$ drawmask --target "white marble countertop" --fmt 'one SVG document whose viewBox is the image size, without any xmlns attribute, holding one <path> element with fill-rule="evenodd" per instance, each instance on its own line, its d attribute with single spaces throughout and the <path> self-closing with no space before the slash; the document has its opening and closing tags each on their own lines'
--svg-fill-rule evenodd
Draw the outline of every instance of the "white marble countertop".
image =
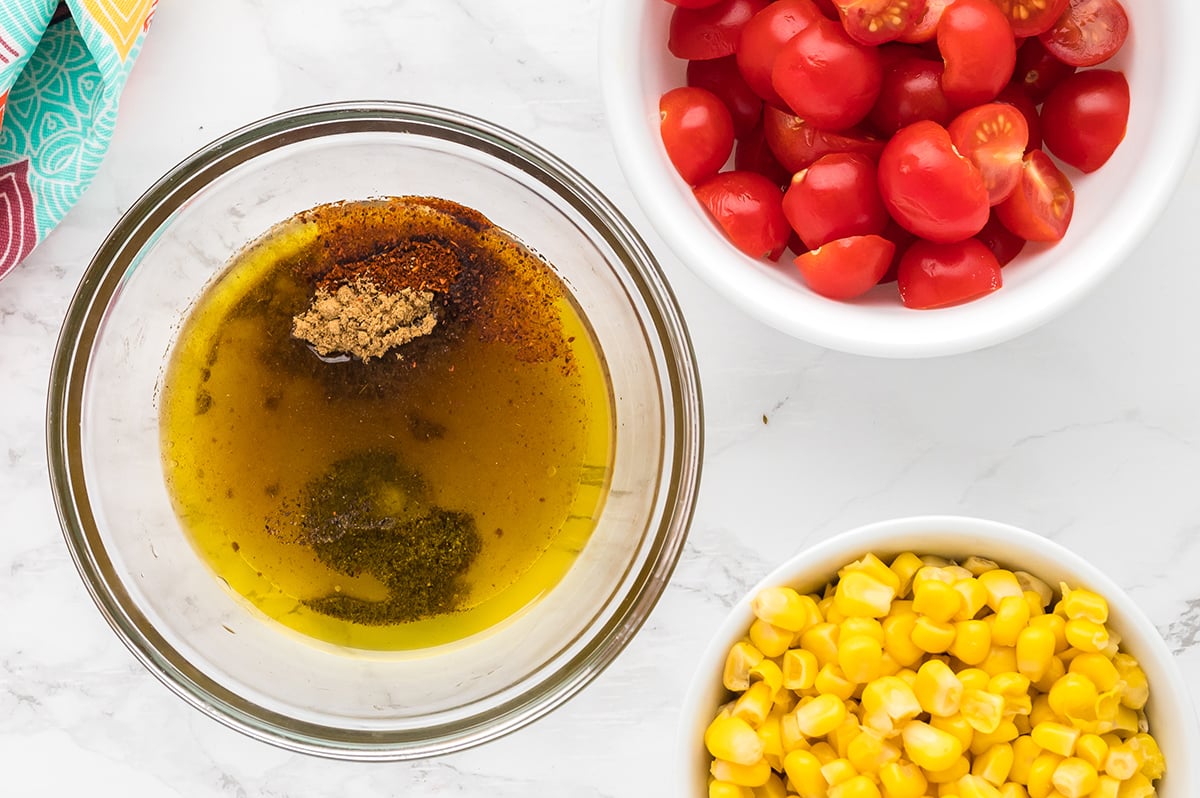
<svg viewBox="0 0 1200 798">
<path fill-rule="evenodd" d="M 965 356 L 913 362 L 875 360 L 833 353 L 785 337 L 737 311 L 693 277 L 651 231 L 622 178 L 608 139 L 600 97 L 596 47 L 601 0 L 352 0 L 207 0 L 163 4 L 125 94 L 112 148 L 97 181 L 57 231 L 0 285 L 0 529 L 0 794 L 15 796 L 314 796 L 331 795 L 646 796 L 667 794 L 677 707 L 706 632 L 735 597 L 794 549 L 865 521 L 924 512 L 975 514 L 1035 529 L 1088 557 L 1130 591 L 1166 637 L 1190 683 L 1200 683 L 1200 318 L 1192 301 L 1200 292 L 1194 221 L 1200 217 L 1200 162 L 1195 161 L 1163 218 L 1133 258 L 1067 315 L 1016 341 Z M 63 544 L 46 475 L 44 408 L 51 356 L 65 308 L 92 252 L 121 213 L 165 170 L 215 136 L 270 113 L 316 102 L 361 98 L 427 101 L 489 118 L 557 152 L 610 195 L 646 234 L 676 289 L 694 339 L 706 395 L 706 451 L 701 498 L 685 555 L 649 623 L 605 674 L 562 708 L 515 734 L 475 750 L 429 761 L 365 765 L 302 757 L 242 737 L 188 707 L 142 668 L 108 628 L 86 593 Z"/>
</svg>

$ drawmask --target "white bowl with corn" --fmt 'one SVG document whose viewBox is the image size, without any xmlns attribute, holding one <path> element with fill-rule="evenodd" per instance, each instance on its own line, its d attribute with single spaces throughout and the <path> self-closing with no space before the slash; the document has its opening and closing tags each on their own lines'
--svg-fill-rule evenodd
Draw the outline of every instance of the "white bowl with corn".
<svg viewBox="0 0 1200 798">
<path fill-rule="evenodd" d="M 930 516 L 886 521 L 852 530 L 797 555 L 772 572 L 735 605 L 701 658 L 683 707 L 680 729 L 681 798 L 1117 798 L 1192 798 L 1200 794 L 1200 770 L 1190 757 L 1200 749 L 1200 726 L 1177 667 L 1159 632 L 1118 585 L 1081 557 L 1034 533 L 996 522 L 964 517 Z"/>
</svg>

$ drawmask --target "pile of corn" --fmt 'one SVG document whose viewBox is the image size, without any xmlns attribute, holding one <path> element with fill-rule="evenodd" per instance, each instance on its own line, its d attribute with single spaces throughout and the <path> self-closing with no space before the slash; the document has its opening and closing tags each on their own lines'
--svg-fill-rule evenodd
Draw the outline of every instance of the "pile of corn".
<svg viewBox="0 0 1200 798">
<path fill-rule="evenodd" d="M 1120 650 L 1118 636 L 1107 628 L 1108 602 L 1095 592 L 1061 585 L 1059 599 L 1043 580 L 975 556 L 960 563 L 904 552 L 888 564 L 871 554 L 841 569 L 823 594 L 804 595 L 788 587 L 766 588 L 753 599 L 754 620 L 746 637 L 729 650 L 723 673 L 724 686 L 737 696 L 721 707 L 705 733 L 705 744 L 712 757 L 709 798 L 1119 798 L 1151 797 L 1166 765 L 1142 714 L 1150 694 L 1146 676 L 1134 658 Z"/>
</svg>

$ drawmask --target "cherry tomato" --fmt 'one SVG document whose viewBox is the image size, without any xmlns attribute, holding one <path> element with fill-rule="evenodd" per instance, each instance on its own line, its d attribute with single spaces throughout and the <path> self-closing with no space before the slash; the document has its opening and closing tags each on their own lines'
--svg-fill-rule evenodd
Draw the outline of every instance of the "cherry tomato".
<svg viewBox="0 0 1200 798">
<path fill-rule="evenodd" d="M 877 161 L 885 143 L 858 131 L 844 131 L 840 133 L 832 133 L 818 129 L 801 118 L 767 105 L 764 109 L 764 135 L 768 145 L 782 166 L 793 173 L 806 168 L 823 155 L 836 152 L 860 152 Z"/>
<path fill-rule="evenodd" d="M 1024 154 L 1028 140 L 1028 126 L 1022 113 L 1012 105 L 997 102 L 977 106 L 961 114 L 953 120 L 947 129 L 954 145 L 960 154 L 969 159 L 979 170 L 988 194 L 989 205 L 996 205 L 1011 194 L 1020 179 Z"/>
<path fill-rule="evenodd" d="M 989 214 L 988 193 L 979 170 L 955 150 L 947 130 L 935 122 L 921 121 L 900 130 L 885 146 L 879 160 L 878 175 L 881 195 L 885 205 L 895 220 L 915 234 L 932 241 L 945 242 L 958 241 L 974 235 L 985 225 Z"/>
<path fill-rule="evenodd" d="M 1040 104 L 1054 87 L 1068 76 L 1076 71 L 1076 67 L 1064 63 L 1048 51 L 1038 37 L 1027 38 L 1018 49 L 1013 81 L 1021 86 L 1035 104 Z"/>
<path fill-rule="evenodd" d="M 660 99 L 660 130 L 665 148 L 671 161 L 681 176 L 690 186 L 716 174 L 728 159 L 732 151 L 734 138 L 732 118 L 728 110 L 718 97 L 708 90 L 694 87 L 679 87 L 666 92 Z"/>
<path fill-rule="evenodd" d="M 1042 110 L 1042 131 L 1047 149 L 1061 160 L 1085 172 L 1092 172 L 1106 163 L 1125 136 L 1130 106 L 1130 94 L 1128 82 L 1122 73 L 1103 69 L 1094 69 L 1076 73 L 1065 80 L 1047 97 Z"/>
<path fill-rule="evenodd" d="M 1078 67 L 1094 66 L 1108 60 L 1121 48 L 1128 35 L 1129 23 L 1127 15 L 1119 0 L 1070 0 L 1066 10 L 1054 24 L 1039 37 L 1047 50 L 1064 63 Z"/>
<path fill-rule="evenodd" d="M 938 25 L 945 10 L 953 0 L 927 0 L 924 11 L 921 16 L 908 26 L 898 40 L 902 42 L 918 44 L 931 41 L 935 38 Z"/>
<path fill-rule="evenodd" d="M 686 75 L 687 85 L 709 90 L 725 104 L 731 115 L 736 135 L 742 135 L 760 124 L 762 112 L 762 100 L 745 82 L 733 56 L 723 58 L 691 61 L 687 64 Z"/>
<path fill-rule="evenodd" d="M 941 243 L 919 240 L 913 243 L 904 254 L 898 268 L 897 283 L 902 302 L 909 308 L 926 309 L 946 307 L 978 298 L 996 290 L 1002 286 L 1001 267 L 994 254 L 979 240 L 969 238 L 960 242 Z"/>
<path fill-rule="evenodd" d="M 724 57 L 735 52 L 742 27 L 771 0 L 719 0 L 715 3 L 702 7 L 677 7 L 672 13 L 668 30 L 668 49 L 675 57 L 686 60 L 700 60 Z"/>
<path fill-rule="evenodd" d="M 775 58 L 785 42 L 815 21 L 824 17 L 812 0 L 777 0 L 755 15 L 742 30 L 736 55 L 737 64 L 748 85 L 760 98 L 781 106 L 785 104 L 772 86 L 771 76 Z"/>
<path fill-rule="evenodd" d="M 752 171 L 763 175 L 779 186 L 786 187 L 792 177 L 792 172 L 781 165 L 772 152 L 766 140 L 763 126 L 760 124 L 736 140 L 734 154 L 734 168 L 738 170 Z"/>
<path fill-rule="evenodd" d="M 795 174 L 784 195 L 783 210 L 791 225 L 808 248 L 815 249 L 835 239 L 881 233 L 887 225 L 889 217 L 880 197 L 875 162 L 865 155 L 854 153 L 837 153 L 824 156 L 807 168 Z"/>
<path fill-rule="evenodd" d="M 865 45 L 877 45 L 896 39 L 924 16 L 926 0 L 835 0 L 844 27 L 851 38 Z"/>
<path fill-rule="evenodd" d="M 1004 15 L 991 0 L 957 0 L 945 10 L 937 30 L 936 42 L 945 62 L 942 87 L 948 99 L 962 109 L 993 100 L 1012 77 L 1016 56 L 1016 46 L 1012 30 Z"/>
<path fill-rule="evenodd" d="M 986 225 L 975 237 L 991 250 L 1001 267 L 1006 265 L 1014 259 L 1026 245 L 1027 241 L 1009 230 L 1001 223 L 993 211 Z"/>
<path fill-rule="evenodd" d="M 715 4 L 719 0 L 667 0 L 670 4 L 680 7 L 694 9 L 710 6 Z"/>
<path fill-rule="evenodd" d="M 782 210 L 782 190 L 767 178 L 757 173 L 742 171 L 727 171 L 713 176 L 695 187 L 694 192 L 697 198 L 713 217 L 733 244 L 744 253 L 754 258 L 778 259 L 787 245 L 791 229 Z"/>
<path fill-rule="evenodd" d="M 793 111 L 818 128 L 836 131 L 850 128 L 864 119 L 878 98 L 882 77 L 882 66 L 877 49 L 859 44 L 851 39 L 841 25 L 829 20 L 817 20 L 791 38 L 779 51 L 772 73 L 772 82 L 775 89 Z"/>
<path fill-rule="evenodd" d="M 1073 213 L 1074 197 L 1073 188 L 1069 180 L 1045 153 L 1035 149 L 1025 156 L 1021 179 L 1016 189 L 1009 198 L 995 207 L 995 215 L 1010 231 L 1027 240 L 1051 242 L 1060 240 L 1066 231 Z"/>
<path fill-rule="evenodd" d="M 1015 36 L 1024 38 L 1037 35 L 1049 29 L 1065 10 L 1068 0 L 992 0 L 1008 19 Z"/>
<path fill-rule="evenodd" d="M 929 120 L 945 125 L 953 118 L 953 110 L 941 87 L 941 78 L 944 68 L 941 62 L 915 56 L 900 56 L 884 69 L 880 94 L 869 115 L 869 122 L 883 135 L 891 135 L 903 127 L 918 121 Z"/>
<path fill-rule="evenodd" d="M 823 296 L 839 300 L 848 300 L 862 295 L 878 283 L 884 275 L 894 255 L 895 245 L 887 239 L 877 235 L 863 235 L 837 239 L 796 257 L 794 261 L 810 289 Z"/>
<path fill-rule="evenodd" d="M 1026 146 L 1026 152 L 1041 148 L 1041 126 L 1038 108 L 1022 87 L 1015 83 L 1011 83 L 1000 92 L 996 99 L 996 102 L 1006 103 L 1013 106 L 1022 113 L 1026 121 L 1028 132 L 1028 142 Z"/>
</svg>

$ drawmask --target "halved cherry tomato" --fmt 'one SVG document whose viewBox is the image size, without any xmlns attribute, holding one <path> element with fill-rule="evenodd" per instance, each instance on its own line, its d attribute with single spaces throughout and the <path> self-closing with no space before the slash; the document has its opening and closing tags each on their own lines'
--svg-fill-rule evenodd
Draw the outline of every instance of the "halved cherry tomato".
<svg viewBox="0 0 1200 798">
<path fill-rule="evenodd" d="M 1001 267 L 1006 265 L 1016 257 L 1027 243 L 1025 239 L 1008 230 L 993 212 L 985 226 L 975 237 L 991 250 Z"/>
<path fill-rule="evenodd" d="M 1027 240 L 1051 242 L 1059 240 L 1064 236 L 1073 214 L 1074 198 L 1073 188 L 1069 180 L 1047 155 L 1039 149 L 1026 154 L 1021 179 L 1017 188 L 1009 198 L 995 207 L 995 215 L 1010 231 Z"/>
<path fill-rule="evenodd" d="M 1125 136 L 1130 108 L 1130 94 L 1128 82 L 1122 73 L 1103 69 L 1094 69 L 1076 73 L 1065 80 L 1047 97 L 1042 110 L 1043 135 L 1047 149 L 1061 160 L 1085 172 L 1092 172 L 1106 163 Z"/>
<path fill-rule="evenodd" d="M 695 9 L 713 5 L 720 0 L 666 0 L 671 4 L 679 7 Z"/>
<path fill-rule="evenodd" d="M 783 210 L 791 225 L 808 248 L 814 249 L 838 238 L 881 233 L 887 225 L 889 217 L 880 197 L 875 162 L 865 155 L 854 153 L 837 153 L 824 156 L 809 167 L 795 174 L 784 195 Z"/>
<path fill-rule="evenodd" d="M 1037 35 L 1049 29 L 1065 10 L 1068 0 L 992 0 L 1009 21 L 1015 36 L 1024 38 Z"/>
<path fill-rule="evenodd" d="M 989 215 L 988 194 L 979 170 L 967 159 L 957 152 L 946 129 L 934 122 L 921 121 L 900 130 L 885 146 L 880 158 L 878 172 L 880 191 L 885 205 L 895 220 L 915 234 L 932 241 L 947 242 L 962 240 L 976 234 L 985 224 Z"/>
<path fill-rule="evenodd" d="M 907 43 L 919 44 L 931 41 L 935 38 L 938 25 L 945 10 L 953 0 L 927 0 L 924 11 L 920 17 L 911 24 L 902 34 L 898 40 Z"/>
<path fill-rule="evenodd" d="M 1127 15 L 1119 0 L 1070 0 L 1066 10 L 1054 24 L 1039 37 L 1047 50 L 1064 63 L 1079 67 L 1093 66 L 1108 60 L 1121 48 L 1128 35 L 1129 23 Z"/>
<path fill-rule="evenodd" d="M 776 56 L 786 42 L 817 19 L 826 19 L 811 0 L 777 0 L 755 15 L 742 29 L 736 55 L 737 64 L 748 85 L 760 98 L 781 106 L 785 104 L 771 84 L 772 70 Z"/>
<path fill-rule="evenodd" d="M 686 85 L 706 89 L 716 95 L 727 107 L 731 115 L 736 135 L 742 135 L 760 124 L 762 112 L 762 100 L 746 83 L 732 55 L 725 58 L 690 61 L 686 70 Z"/>
<path fill-rule="evenodd" d="M 717 58 L 731 55 L 735 52 L 742 27 L 759 11 L 767 5 L 770 0 L 720 0 L 716 3 L 702 7 L 677 7 L 672 13 L 668 30 L 668 49 L 675 57 L 686 60 L 699 60 Z"/>
<path fill-rule="evenodd" d="M 736 140 L 734 152 L 734 169 L 752 171 L 763 175 L 779 186 L 786 187 L 792 177 L 792 172 L 781 165 L 771 150 L 766 140 L 763 126 L 760 124 Z"/>
<path fill-rule="evenodd" d="M 897 39 L 909 28 L 924 16 L 926 0 L 835 0 L 844 27 L 851 38 L 865 45 L 877 45 Z"/>
<path fill-rule="evenodd" d="M 890 241 L 878 235 L 864 235 L 837 239 L 796 257 L 795 263 L 807 284 L 814 292 L 833 299 L 846 300 L 860 296 L 877 284 L 884 275 L 894 255 L 895 245 Z"/>
<path fill-rule="evenodd" d="M 823 155 L 838 152 L 859 152 L 877 160 L 885 143 L 860 131 L 844 131 L 840 133 L 832 133 L 818 129 L 801 118 L 768 105 L 764 109 L 764 135 L 769 147 L 783 167 L 794 173 L 806 168 Z"/>
<path fill-rule="evenodd" d="M 1012 77 L 1016 56 L 1016 45 L 1012 30 L 1006 18 L 990 0 L 956 0 L 944 12 L 936 34 L 937 45 L 946 65 L 941 85 L 948 99 L 962 109 L 993 100 Z"/>
<path fill-rule="evenodd" d="M 730 171 L 719 173 L 695 187 L 694 194 L 716 221 L 733 244 L 750 257 L 777 260 L 787 246 L 791 229 L 782 210 L 782 190 L 767 178 L 754 172 Z"/>
<path fill-rule="evenodd" d="M 918 121 L 929 120 L 945 125 L 953 118 L 953 110 L 941 87 L 941 78 L 944 68 L 941 62 L 921 57 L 901 56 L 885 67 L 879 96 L 869 115 L 869 122 L 883 135 L 891 135 L 903 127 Z"/>
<path fill-rule="evenodd" d="M 1028 142 L 1026 146 L 1026 152 L 1041 148 L 1042 139 L 1040 117 L 1038 109 L 1034 102 L 1021 86 L 1015 83 L 1011 83 L 1000 92 L 995 101 L 1012 105 L 1024 116 L 1028 130 Z"/>
<path fill-rule="evenodd" d="M 907 307 L 921 309 L 940 308 L 962 303 L 983 296 L 1000 288 L 1002 284 L 1000 264 L 990 249 L 977 239 L 969 238 L 962 241 L 950 243 L 938 243 L 921 240 L 914 242 L 903 255 L 898 269 L 897 282 L 901 300 Z"/>
<path fill-rule="evenodd" d="M 1048 51 L 1038 37 L 1032 37 L 1025 40 L 1018 49 L 1013 81 L 1021 86 L 1035 104 L 1040 104 L 1054 87 L 1068 76 L 1076 71 L 1076 67 L 1064 63 Z"/>
<path fill-rule="evenodd" d="M 1023 156 L 1028 140 L 1028 128 L 1024 117 L 1019 110 L 1009 104 L 997 102 L 977 106 L 961 114 L 952 121 L 947 129 L 954 145 L 960 154 L 969 159 L 979 170 L 988 193 L 989 204 L 993 206 L 1009 196 L 1016 187 L 1022 170 Z"/>
<path fill-rule="evenodd" d="M 691 186 L 715 174 L 728 159 L 732 152 L 734 136 L 732 119 L 728 110 L 718 97 L 710 91 L 694 87 L 678 87 L 665 93 L 660 99 L 660 131 L 667 154 L 681 176 Z"/>
<path fill-rule="evenodd" d="M 780 50 L 772 70 L 772 84 L 780 96 L 795 113 L 817 127 L 835 131 L 850 128 L 864 119 L 878 97 L 882 78 L 882 67 L 877 48 L 863 46 L 852 40 L 840 24 L 827 20 L 817 20 L 791 38 Z"/>
</svg>

